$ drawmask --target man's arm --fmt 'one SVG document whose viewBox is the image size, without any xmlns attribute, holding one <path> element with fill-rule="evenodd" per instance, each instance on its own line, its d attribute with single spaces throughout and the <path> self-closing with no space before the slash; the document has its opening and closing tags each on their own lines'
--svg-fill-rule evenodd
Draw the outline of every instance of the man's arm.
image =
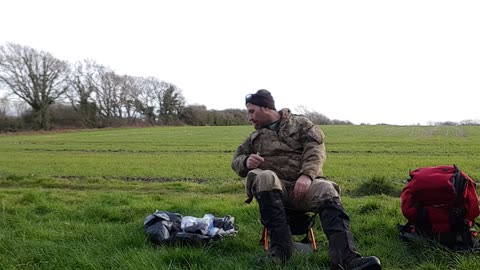
<svg viewBox="0 0 480 270">
<path fill-rule="evenodd" d="M 323 141 L 324 136 L 321 130 L 312 124 L 307 122 L 307 129 L 302 133 L 303 135 L 300 140 L 304 149 L 302 156 L 302 168 L 300 172 L 294 188 L 293 194 L 296 199 L 299 200 L 303 199 L 309 188 L 312 180 L 318 176 L 323 175 L 323 171 L 322 168 L 326 158 L 326 153 Z"/>
<path fill-rule="evenodd" d="M 302 138 L 302 143 L 304 150 L 302 156 L 302 168 L 298 176 L 303 175 L 309 176 L 312 179 L 323 175 L 323 165 L 326 159 L 326 152 L 324 142 L 324 134 L 319 128 L 313 125 L 308 129 L 305 132 Z"/>
<path fill-rule="evenodd" d="M 253 154 L 253 148 L 251 144 L 251 140 L 249 136 L 237 149 L 232 161 L 231 166 L 232 168 L 237 174 L 238 175 L 245 178 L 249 170 L 247 167 L 247 160 L 250 155 Z"/>
</svg>

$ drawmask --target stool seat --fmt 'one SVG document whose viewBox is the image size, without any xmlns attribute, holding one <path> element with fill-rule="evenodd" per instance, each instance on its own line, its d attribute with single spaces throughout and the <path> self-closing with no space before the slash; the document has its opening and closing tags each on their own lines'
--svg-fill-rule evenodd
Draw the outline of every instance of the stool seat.
<svg viewBox="0 0 480 270">
<path fill-rule="evenodd" d="M 292 236 L 305 235 L 305 237 L 299 242 L 294 242 L 294 246 L 296 246 L 301 250 L 305 250 L 304 244 L 311 243 L 311 247 L 313 251 L 317 251 L 317 246 L 314 233 L 313 227 L 315 223 L 315 218 L 317 215 L 316 213 L 308 212 L 304 212 L 292 210 L 286 208 L 285 211 L 288 225 L 289 225 Z M 260 244 L 262 244 L 265 251 L 268 251 L 269 247 L 269 242 L 268 237 L 269 233 L 267 228 L 264 226 L 262 233 Z"/>
</svg>

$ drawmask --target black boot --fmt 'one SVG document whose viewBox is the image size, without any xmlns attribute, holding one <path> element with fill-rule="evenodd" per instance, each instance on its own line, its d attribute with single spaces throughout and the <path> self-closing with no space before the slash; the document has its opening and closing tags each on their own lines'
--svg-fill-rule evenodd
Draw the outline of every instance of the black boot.
<svg viewBox="0 0 480 270">
<path fill-rule="evenodd" d="M 367 257 L 362 257 L 359 253 L 355 251 L 353 236 L 350 232 L 339 232 L 335 233 L 329 237 L 329 251 L 332 262 L 332 269 L 338 269 L 379 270 L 381 269 L 381 265 L 380 261 L 377 257 L 373 256 Z"/>
<path fill-rule="evenodd" d="M 282 197 L 282 193 L 279 191 L 273 190 L 275 191 L 269 191 L 261 192 L 256 195 L 257 200 L 260 210 L 262 224 L 268 229 L 270 236 L 270 240 L 269 259 L 275 262 L 284 263 L 292 256 L 293 248 L 292 236 L 286 218 Z"/>
<path fill-rule="evenodd" d="M 376 256 L 366 257 L 362 257 L 355 249 L 354 240 L 349 228 L 349 218 L 344 209 L 339 199 L 340 198 L 335 198 L 327 202 L 319 209 L 320 220 L 324 231 L 329 241 L 329 252 L 333 269 L 381 270 L 381 265 L 380 261 Z"/>
</svg>

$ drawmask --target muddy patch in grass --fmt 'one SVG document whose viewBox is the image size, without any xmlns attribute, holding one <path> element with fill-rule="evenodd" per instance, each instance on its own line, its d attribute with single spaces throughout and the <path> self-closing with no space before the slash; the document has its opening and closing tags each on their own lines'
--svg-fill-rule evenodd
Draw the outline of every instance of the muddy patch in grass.
<svg viewBox="0 0 480 270">
<path fill-rule="evenodd" d="M 158 177 L 154 177 L 132 176 L 119 177 L 113 176 L 103 176 L 100 178 L 107 180 L 115 180 L 130 181 L 153 182 L 162 182 L 160 183 L 169 182 L 176 182 L 180 181 L 198 183 L 204 183 L 208 181 L 207 179 L 197 178 L 180 178 Z M 53 176 L 53 177 L 58 179 L 75 180 L 88 180 L 91 178 L 84 176 Z"/>
</svg>

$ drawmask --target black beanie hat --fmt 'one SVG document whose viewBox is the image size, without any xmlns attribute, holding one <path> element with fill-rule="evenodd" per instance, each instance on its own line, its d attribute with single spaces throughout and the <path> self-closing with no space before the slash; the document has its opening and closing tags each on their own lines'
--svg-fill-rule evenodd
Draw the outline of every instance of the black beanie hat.
<svg viewBox="0 0 480 270">
<path fill-rule="evenodd" d="M 256 93 L 252 94 L 248 94 L 246 97 L 246 104 L 249 103 L 262 107 L 270 108 L 271 109 L 276 110 L 275 105 L 274 99 L 269 91 L 264 89 L 259 89 Z"/>
</svg>

